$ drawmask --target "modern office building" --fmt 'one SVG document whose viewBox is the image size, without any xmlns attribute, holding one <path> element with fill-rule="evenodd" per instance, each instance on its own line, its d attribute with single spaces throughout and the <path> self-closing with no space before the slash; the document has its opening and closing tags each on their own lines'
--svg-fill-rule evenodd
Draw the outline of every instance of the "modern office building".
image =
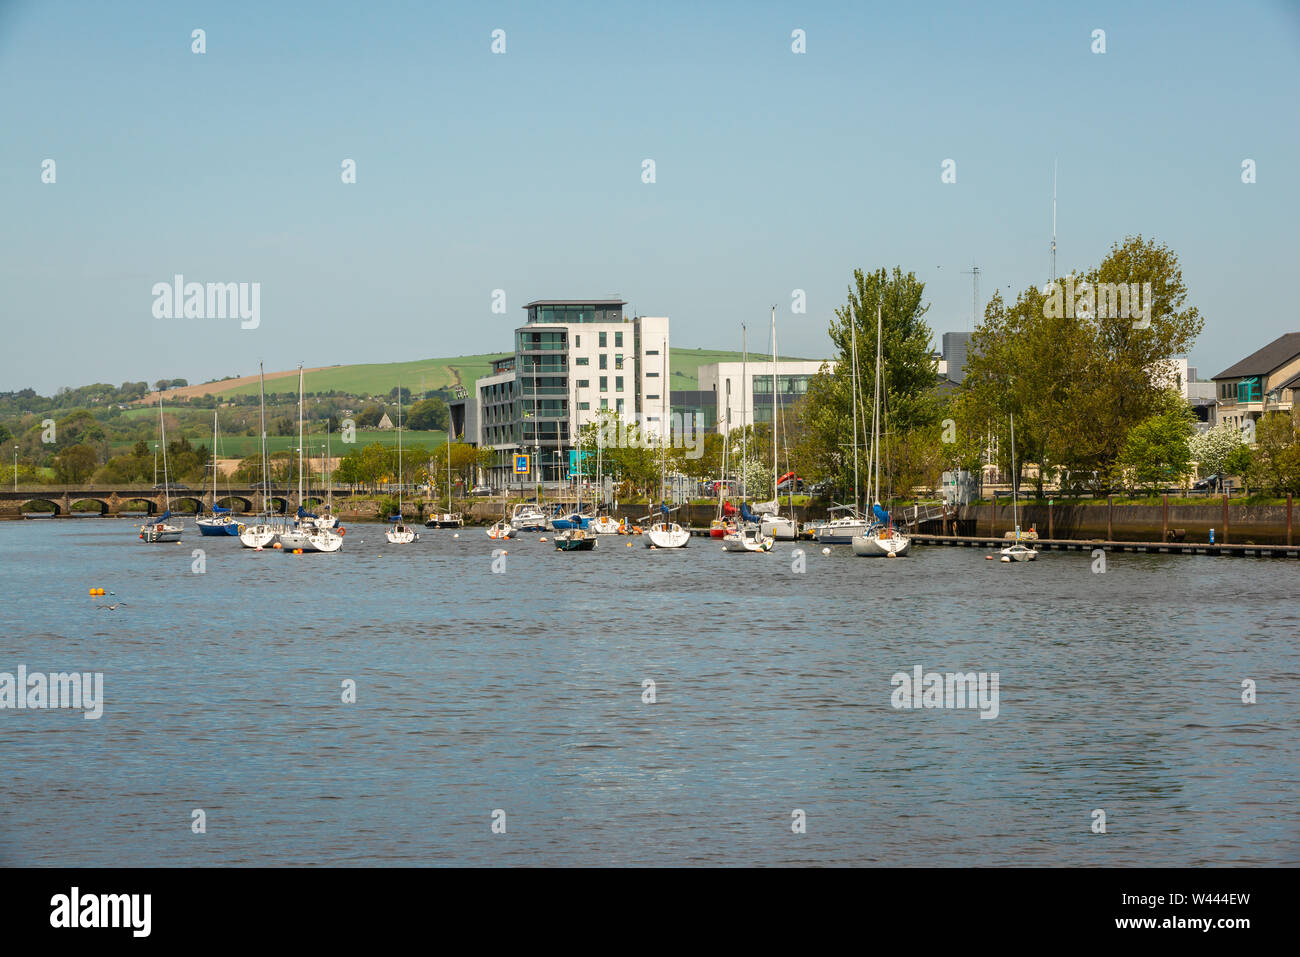
<svg viewBox="0 0 1300 957">
<path fill-rule="evenodd" d="M 698 385 L 701 392 L 711 393 L 717 432 L 724 434 L 732 429 L 756 423 L 770 423 L 773 419 L 773 410 L 778 407 L 787 411 L 806 394 L 809 380 L 822 369 L 823 360 L 779 360 L 775 367 L 776 383 L 775 402 L 773 388 L 773 362 L 768 361 L 729 362 L 700 365 L 698 373 Z M 834 370 L 835 362 L 826 360 L 828 370 Z"/>
<path fill-rule="evenodd" d="M 665 317 L 625 317 L 623 299 L 584 300 L 536 300 L 525 305 L 526 323 L 515 330 L 514 352 L 493 362 L 492 374 L 478 380 L 472 393 L 451 403 L 452 426 L 463 431 L 465 441 L 495 450 L 494 460 L 485 479 L 494 486 L 562 481 L 568 476 L 571 448 L 580 428 L 597 420 L 601 409 L 617 410 L 625 422 L 635 421 L 656 432 L 668 407 L 669 319 Z M 529 454 L 530 473 L 522 476 L 515 473 L 516 456 Z"/>
</svg>

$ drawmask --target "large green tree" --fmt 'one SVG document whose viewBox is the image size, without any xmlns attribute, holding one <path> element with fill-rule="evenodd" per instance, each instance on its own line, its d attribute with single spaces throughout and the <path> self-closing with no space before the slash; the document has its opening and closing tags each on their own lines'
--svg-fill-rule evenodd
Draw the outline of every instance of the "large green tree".
<svg viewBox="0 0 1300 957">
<path fill-rule="evenodd" d="M 834 369 L 826 366 L 810 380 L 806 396 L 799 404 L 791 434 L 799 440 L 792 457 L 813 477 L 830 479 L 844 498 L 853 499 L 854 376 L 856 372 L 860 494 L 865 493 L 867 482 L 867 451 L 872 430 L 877 343 L 877 310 L 881 326 L 882 380 L 881 402 L 883 445 L 897 454 L 880 456 L 882 496 L 890 488 L 902 495 L 916 481 L 918 472 L 930 472 L 937 459 L 920 446 L 936 439 L 942 404 L 937 394 L 931 331 L 925 320 L 924 285 L 913 273 L 895 267 L 891 272 L 883 268 L 871 272 L 855 271 L 845 305 L 837 308 L 828 330 L 837 357 Z M 911 436 L 907 443 L 892 437 Z M 938 477 L 926 475 L 922 483 Z"/>
</svg>

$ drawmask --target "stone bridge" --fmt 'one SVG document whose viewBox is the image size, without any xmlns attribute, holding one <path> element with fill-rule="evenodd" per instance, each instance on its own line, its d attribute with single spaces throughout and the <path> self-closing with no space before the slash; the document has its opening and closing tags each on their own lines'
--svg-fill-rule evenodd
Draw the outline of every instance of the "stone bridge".
<svg viewBox="0 0 1300 957">
<path fill-rule="evenodd" d="M 50 515 L 65 517 L 85 514 L 111 516 L 122 514 L 160 514 L 166 507 L 167 498 L 163 490 L 148 486 L 119 485 L 98 487 L 94 486 L 20 485 L 16 491 L 11 487 L 0 490 L 0 519 L 15 519 L 27 516 Z M 261 506 L 262 491 L 251 487 L 219 489 L 214 503 L 212 491 L 171 487 L 170 502 L 173 513 L 210 513 L 213 504 L 232 509 L 236 513 L 252 513 Z M 299 504 L 296 490 L 285 491 L 276 489 L 268 494 L 271 510 L 278 514 L 295 512 Z M 309 506 L 323 502 L 324 492 L 314 490 L 305 497 Z M 351 491 L 336 488 L 333 495 L 346 497 Z"/>
</svg>

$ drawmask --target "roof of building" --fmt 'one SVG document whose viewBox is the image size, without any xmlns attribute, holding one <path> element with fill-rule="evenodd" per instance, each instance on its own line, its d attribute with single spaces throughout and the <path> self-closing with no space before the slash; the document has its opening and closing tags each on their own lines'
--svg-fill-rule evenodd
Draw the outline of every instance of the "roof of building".
<svg viewBox="0 0 1300 957">
<path fill-rule="evenodd" d="M 541 299 L 532 301 L 524 305 L 525 309 L 536 306 L 558 306 L 581 305 L 613 305 L 622 306 L 627 304 L 625 300 L 615 297 L 612 298 L 572 299 L 564 300 L 555 300 Z"/>
<path fill-rule="evenodd" d="M 1282 336 L 1213 377 L 1212 380 L 1261 375 L 1267 374 L 1300 355 L 1300 332 L 1293 332 Z"/>
<path fill-rule="evenodd" d="M 1300 388 L 1300 374 L 1298 374 L 1288 381 L 1282 384 L 1281 388 Z"/>
</svg>

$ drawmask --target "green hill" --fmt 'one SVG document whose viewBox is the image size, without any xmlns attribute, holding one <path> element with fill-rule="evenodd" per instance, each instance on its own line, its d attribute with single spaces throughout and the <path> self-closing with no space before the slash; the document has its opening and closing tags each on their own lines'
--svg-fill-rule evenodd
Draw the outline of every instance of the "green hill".
<svg viewBox="0 0 1300 957">
<path fill-rule="evenodd" d="M 395 362 L 336 366 L 307 372 L 305 376 L 305 390 L 309 393 L 338 392 L 353 395 L 387 395 L 399 382 L 417 396 L 429 390 L 461 385 L 471 389 L 476 379 L 489 374 L 492 360 L 499 358 L 504 354 L 498 353 Z M 742 353 L 717 350 L 672 348 L 670 357 L 671 373 L 670 388 L 674 390 L 693 390 L 698 388 L 698 366 L 712 363 L 741 361 Z M 257 394 L 258 384 L 255 375 L 250 382 L 247 378 L 188 386 L 177 392 L 195 396 Z M 296 374 L 290 372 L 268 373 L 266 387 L 268 393 L 297 392 Z M 754 354 L 753 361 L 763 361 L 763 356 Z"/>
</svg>

